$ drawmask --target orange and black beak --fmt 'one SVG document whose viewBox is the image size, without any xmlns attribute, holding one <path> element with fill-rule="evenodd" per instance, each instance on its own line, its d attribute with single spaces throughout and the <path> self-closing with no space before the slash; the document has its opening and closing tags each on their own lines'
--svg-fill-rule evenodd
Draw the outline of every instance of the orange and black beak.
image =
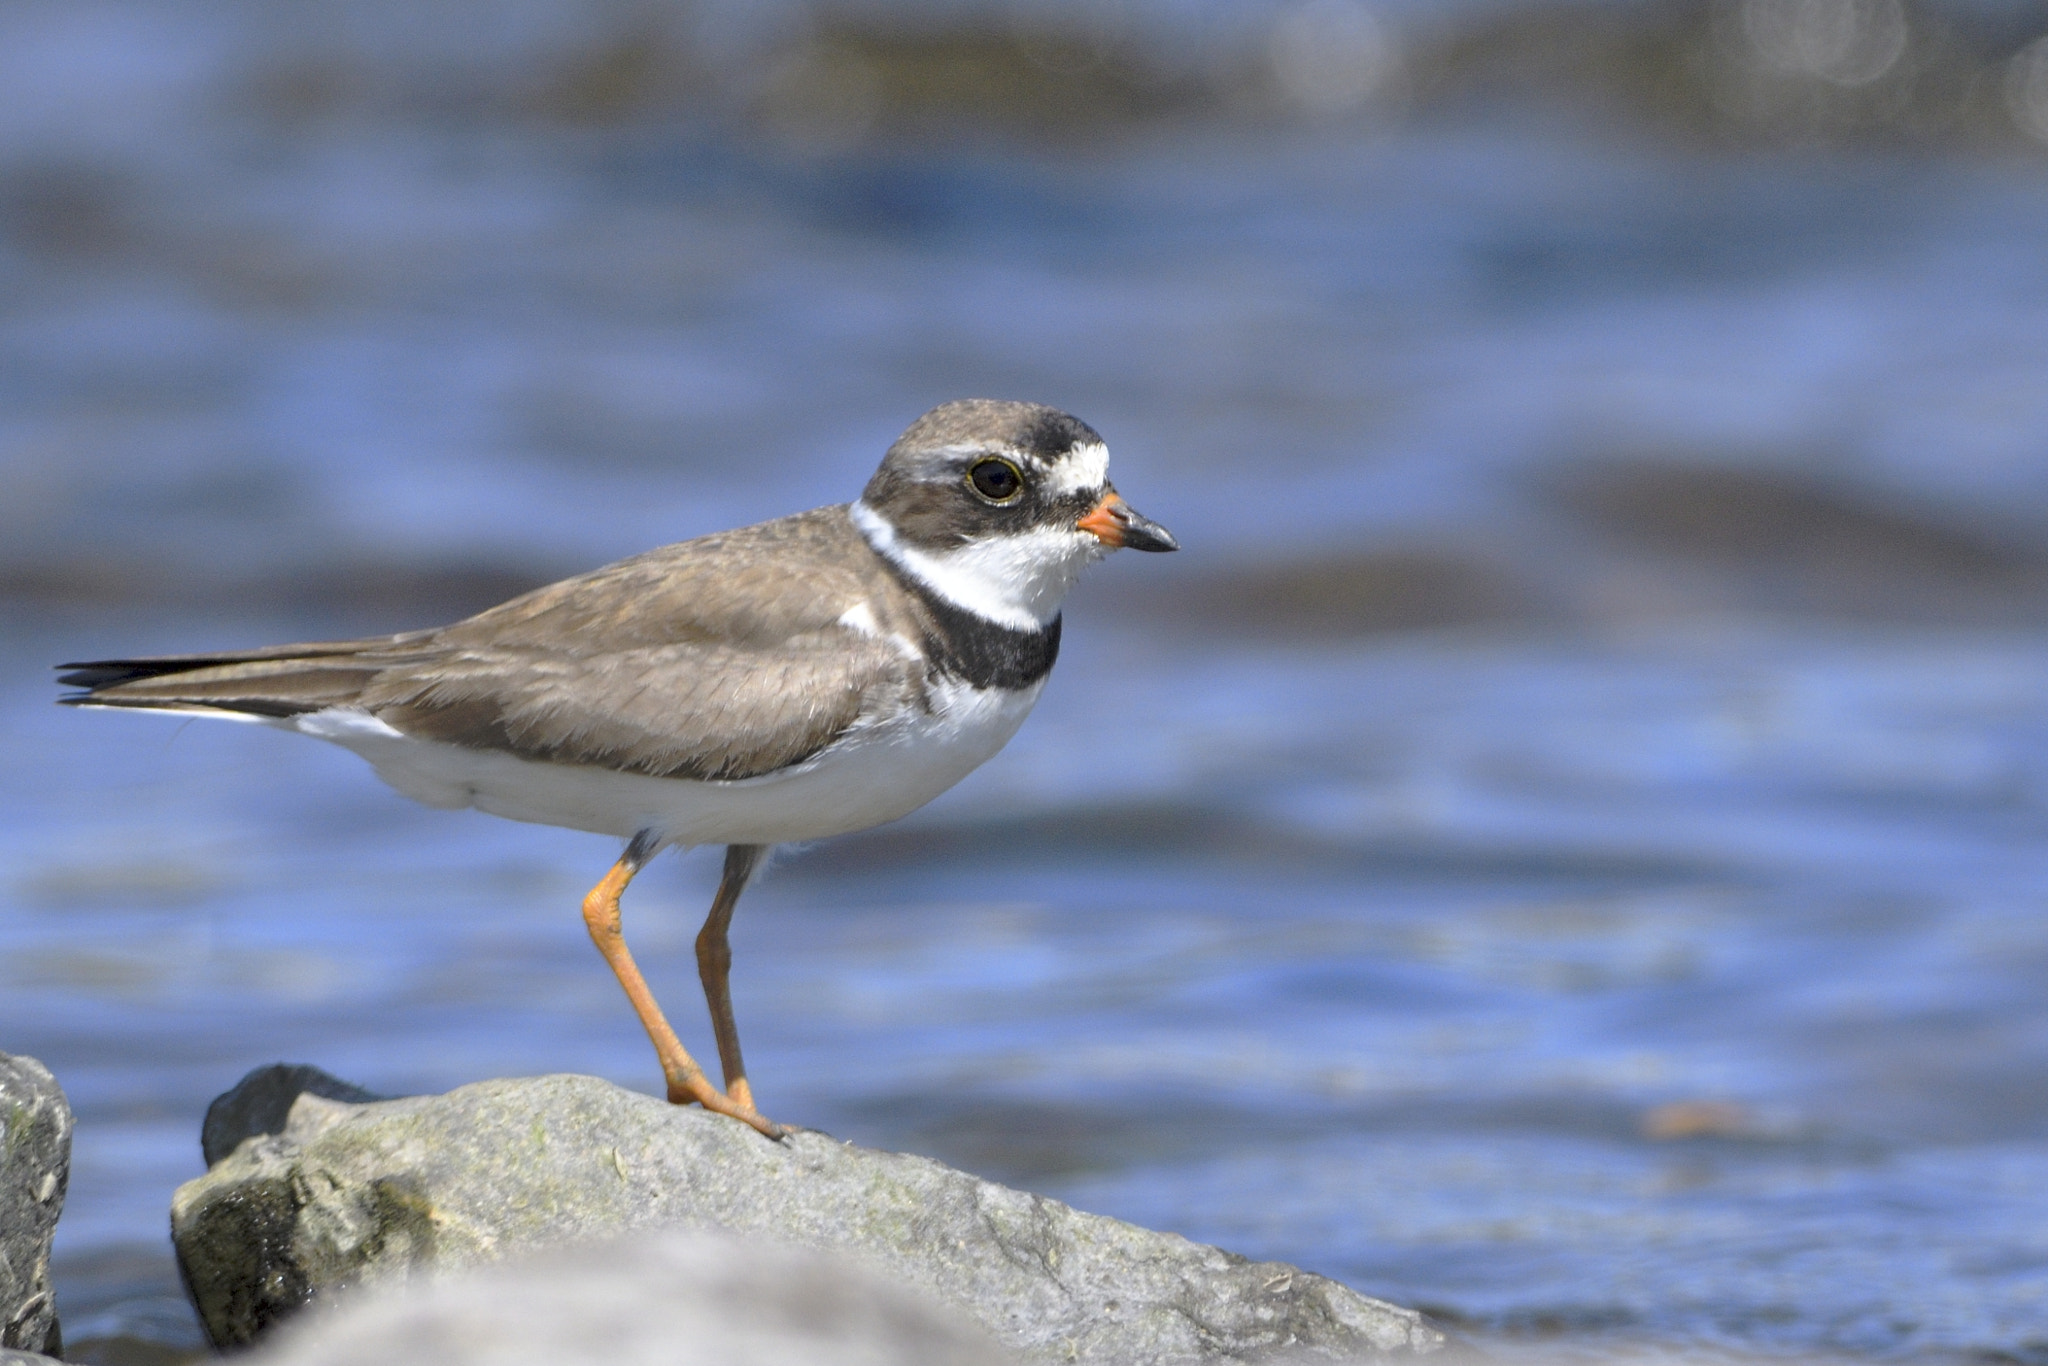
<svg viewBox="0 0 2048 1366">
<path fill-rule="evenodd" d="M 1177 541 L 1165 528 L 1137 513 L 1112 488 L 1091 511 L 1077 521 L 1076 528 L 1094 535 L 1107 547 L 1153 552 L 1176 551 L 1179 547 Z"/>
</svg>

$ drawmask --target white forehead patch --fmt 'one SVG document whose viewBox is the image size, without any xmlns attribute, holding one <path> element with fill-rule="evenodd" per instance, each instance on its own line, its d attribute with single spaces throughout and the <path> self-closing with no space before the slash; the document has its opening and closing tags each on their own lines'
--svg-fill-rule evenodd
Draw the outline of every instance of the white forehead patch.
<svg viewBox="0 0 2048 1366">
<path fill-rule="evenodd" d="M 1054 496 L 1099 491 L 1107 480 L 1108 451 L 1105 444 L 1094 442 L 1078 445 L 1047 466 L 1046 490 Z"/>
</svg>

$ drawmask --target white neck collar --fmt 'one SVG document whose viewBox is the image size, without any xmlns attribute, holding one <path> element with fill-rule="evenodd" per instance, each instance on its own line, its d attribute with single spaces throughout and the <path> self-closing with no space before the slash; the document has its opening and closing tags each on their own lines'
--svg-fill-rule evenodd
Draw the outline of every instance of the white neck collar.
<svg viewBox="0 0 2048 1366">
<path fill-rule="evenodd" d="M 889 522 L 860 500 L 849 505 L 850 518 L 873 550 L 937 596 L 988 621 L 1015 630 L 1036 632 L 1050 625 L 1081 570 L 1107 552 L 1097 537 L 1085 531 L 1043 528 L 971 542 L 937 554 L 907 545 Z"/>
</svg>

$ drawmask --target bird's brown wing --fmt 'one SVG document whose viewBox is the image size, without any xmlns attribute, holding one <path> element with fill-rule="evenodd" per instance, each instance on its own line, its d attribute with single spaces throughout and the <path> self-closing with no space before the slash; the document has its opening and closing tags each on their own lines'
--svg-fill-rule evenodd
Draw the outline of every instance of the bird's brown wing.
<svg viewBox="0 0 2048 1366">
<path fill-rule="evenodd" d="M 361 705 L 407 735 L 560 763 L 583 764 L 654 776 L 727 780 L 761 775 L 801 761 L 908 692 L 903 660 L 839 630 L 767 645 L 691 643 L 567 655 L 488 647 L 382 671 L 364 693 Z"/>
<path fill-rule="evenodd" d="M 407 735 L 558 763 L 585 764 L 654 776 L 733 779 L 773 772 L 812 755 L 864 720 L 898 706 L 920 686 L 898 647 L 839 621 L 850 606 L 868 600 L 880 572 L 841 508 L 830 508 L 648 552 L 536 591 L 436 632 L 215 655 L 69 665 L 65 680 L 88 690 L 65 700 L 84 705 L 227 710 L 281 718 L 330 706 L 361 708 Z"/>
</svg>

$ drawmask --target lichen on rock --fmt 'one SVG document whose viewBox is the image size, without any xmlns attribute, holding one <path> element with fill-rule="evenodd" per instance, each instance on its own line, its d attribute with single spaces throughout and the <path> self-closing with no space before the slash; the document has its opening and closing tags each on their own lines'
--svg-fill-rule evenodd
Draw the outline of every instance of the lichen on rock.
<svg viewBox="0 0 2048 1366">
<path fill-rule="evenodd" d="M 49 1268 L 50 1243 L 64 1200 L 69 1173 L 72 1115 L 61 1089 L 49 1071 L 36 1059 L 0 1053 L 0 1350 L 55 1354 L 60 1351 L 60 1336 Z"/>
</svg>

